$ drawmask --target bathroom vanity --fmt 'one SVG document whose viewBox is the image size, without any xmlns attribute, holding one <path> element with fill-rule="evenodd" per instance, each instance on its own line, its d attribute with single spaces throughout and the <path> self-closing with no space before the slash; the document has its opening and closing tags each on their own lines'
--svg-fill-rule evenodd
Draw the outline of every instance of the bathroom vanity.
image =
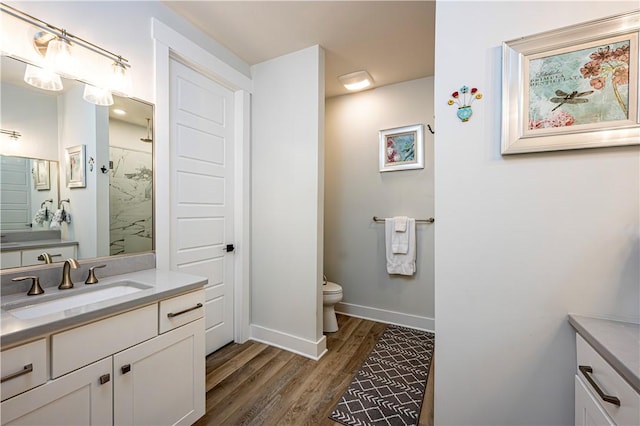
<svg viewBox="0 0 640 426">
<path fill-rule="evenodd" d="M 191 424 L 205 413 L 204 300 L 204 278 L 173 272 L 163 272 L 152 269 L 100 279 L 97 285 L 76 284 L 72 290 L 47 289 L 44 295 L 29 297 L 22 293 L 3 297 L 0 321 L 1 341 L 0 363 L 2 375 L 0 417 L 2 425 L 19 424 L 85 424 L 121 424 L 140 425 Z"/>
<path fill-rule="evenodd" d="M 574 315 L 569 315 L 569 322 L 576 331 L 576 343 L 577 363 L 575 373 L 575 425 L 630 425 L 640 425 L 640 324 Z"/>
</svg>

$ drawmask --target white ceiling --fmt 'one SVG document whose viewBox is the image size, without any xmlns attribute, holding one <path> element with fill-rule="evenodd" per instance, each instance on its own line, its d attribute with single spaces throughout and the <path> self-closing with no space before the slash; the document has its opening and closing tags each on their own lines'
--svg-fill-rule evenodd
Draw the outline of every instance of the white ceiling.
<svg viewBox="0 0 640 426">
<path fill-rule="evenodd" d="M 374 78 L 376 87 L 434 75 L 434 49 L 435 1 L 264 1 L 163 1 L 167 6 L 251 65 L 318 44 L 325 49 L 325 96 L 330 97 L 348 93 L 338 81 L 337 76 L 364 69 Z"/>
</svg>

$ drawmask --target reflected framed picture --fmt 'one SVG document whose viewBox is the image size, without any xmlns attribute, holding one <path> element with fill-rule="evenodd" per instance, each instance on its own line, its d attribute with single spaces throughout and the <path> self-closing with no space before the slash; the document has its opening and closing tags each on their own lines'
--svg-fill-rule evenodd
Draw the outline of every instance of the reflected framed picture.
<svg viewBox="0 0 640 426">
<path fill-rule="evenodd" d="M 50 163 L 48 160 L 44 160 L 36 159 L 33 165 L 34 186 L 36 190 L 50 190 Z"/>
<path fill-rule="evenodd" d="M 66 156 L 65 160 L 66 170 L 66 179 L 67 187 L 72 188 L 82 188 L 86 187 L 85 164 L 86 163 L 85 156 L 85 145 L 79 145 L 66 148 Z"/>
<path fill-rule="evenodd" d="M 628 13 L 509 41 L 503 43 L 502 106 L 502 154 L 508 154 L 612 146 L 640 144 L 639 82 L 638 63 L 640 20 L 640 11 Z"/>
<path fill-rule="evenodd" d="M 379 131 L 379 171 L 382 172 L 424 168 L 424 152 L 423 148 L 424 144 L 423 128 L 422 124 L 408 126 L 388 129 Z"/>
</svg>

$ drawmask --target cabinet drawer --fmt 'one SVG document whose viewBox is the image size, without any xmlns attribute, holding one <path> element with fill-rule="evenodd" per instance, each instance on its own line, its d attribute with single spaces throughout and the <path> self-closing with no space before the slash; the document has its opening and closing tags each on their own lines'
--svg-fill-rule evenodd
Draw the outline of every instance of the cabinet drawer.
<svg viewBox="0 0 640 426">
<path fill-rule="evenodd" d="M 47 381 L 47 358 L 46 340 L 45 338 L 0 352 L 0 363 L 2 382 L 0 386 L 1 394 L 1 399 L 4 400 L 25 391 L 40 385 Z"/>
<path fill-rule="evenodd" d="M 43 264 L 45 262 L 37 259 L 43 252 L 49 253 L 55 263 L 71 258 L 75 258 L 75 246 L 62 246 L 60 247 L 53 247 L 36 249 L 24 250 L 22 252 L 22 266 L 27 266 Z"/>
<path fill-rule="evenodd" d="M 12 268 L 21 266 L 21 251 L 9 251 L 7 252 L 2 252 L 0 255 L 0 266 L 3 268 Z"/>
<path fill-rule="evenodd" d="M 159 329 L 161 334 L 168 331 L 197 319 L 203 317 L 204 313 L 204 305 L 205 299 L 204 290 L 199 290 L 169 299 L 161 301 L 159 309 Z"/>
<path fill-rule="evenodd" d="M 157 304 L 154 304 L 59 333 L 52 335 L 51 348 L 52 355 L 51 359 L 52 379 L 86 365 L 156 336 L 157 332 Z"/>
<path fill-rule="evenodd" d="M 614 421 L 619 426 L 640 424 L 640 395 L 604 360 L 580 335 L 576 335 L 577 357 L 578 366 L 589 366 L 593 372 L 589 374 L 604 393 L 611 396 L 617 397 L 620 401 L 620 406 L 615 405 L 602 399 L 594 388 L 587 380 L 583 372 L 579 371 L 576 373 L 584 382 L 594 397 L 599 401 L 601 405 L 607 413 Z"/>
</svg>

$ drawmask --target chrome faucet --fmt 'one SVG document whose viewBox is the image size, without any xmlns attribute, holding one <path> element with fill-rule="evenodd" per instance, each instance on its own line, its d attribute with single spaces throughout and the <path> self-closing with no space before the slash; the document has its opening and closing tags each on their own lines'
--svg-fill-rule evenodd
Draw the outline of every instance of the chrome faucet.
<svg viewBox="0 0 640 426">
<path fill-rule="evenodd" d="M 69 289 L 74 287 L 73 283 L 70 276 L 70 268 L 76 269 L 79 267 L 79 263 L 74 258 L 70 258 L 64 261 L 62 274 L 62 278 L 60 284 L 58 288 L 62 290 L 63 289 Z"/>
</svg>

